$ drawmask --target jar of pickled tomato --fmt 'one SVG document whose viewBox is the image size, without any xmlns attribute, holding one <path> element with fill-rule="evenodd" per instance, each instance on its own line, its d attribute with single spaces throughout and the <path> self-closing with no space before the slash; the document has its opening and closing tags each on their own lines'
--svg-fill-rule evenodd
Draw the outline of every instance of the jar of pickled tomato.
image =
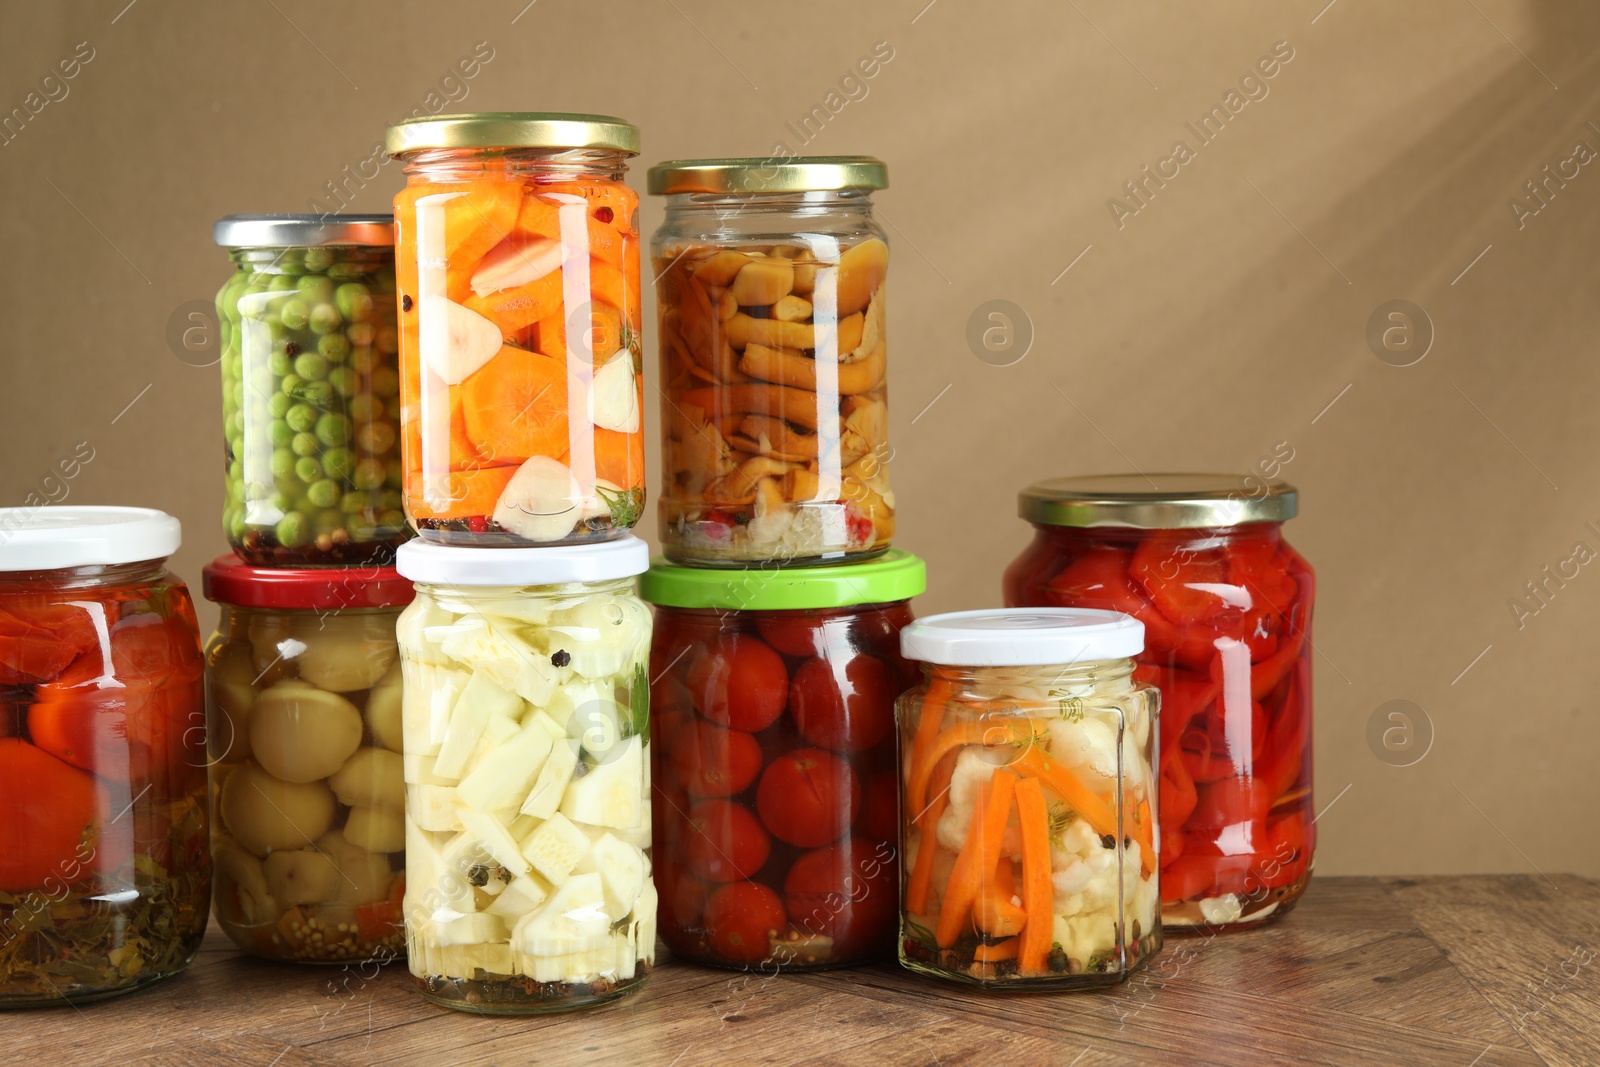
<svg viewBox="0 0 1600 1067">
<path fill-rule="evenodd" d="M 1305 890 L 1313 862 L 1311 623 L 1316 581 L 1311 566 L 1282 537 L 1282 524 L 1297 512 L 1297 491 L 1285 482 L 1253 476 L 1156 474 L 1067 478 L 1038 483 L 1020 493 L 1019 513 L 1035 525 L 1034 541 L 1004 573 L 1007 604 L 1095 607 L 1123 611 L 1145 622 L 1146 641 L 1135 675 L 1162 691 L 1160 760 L 1163 918 L 1168 927 L 1225 927 L 1257 923 L 1289 911 Z"/>
<path fill-rule="evenodd" d="M 894 497 L 888 482 L 885 289 L 888 253 L 885 233 L 873 216 L 872 193 L 887 187 L 887 167 L 872 157 L 678 160 L 650 168 L 649 191 L 666 196 L 666 218 L 652 240 L 661 352 L 664 488 L 659 507 L 664 552 L 670 560 L 702 566 L 742 566 L 755 560 L 802 566 L 820 562 L 867 558 L 888 548 L 894 530 Z"/>
<path fill-rule="evenodd" d="M 895 548 L 876 560 L 851 565 L 738 572 L 655 563 L 640 584 L 643 597 L 657 607 L 651 673 L 655 878 L 661 901 L 661 934 L 676 956 L 715 966 L 771 972 L 855 965 L 893 958 L 897 919 L 899 823 L 893 700 L 917 678 L 899 654 L 899 633 L 911 621 L 910 598 L 925 591 L 925 566 L 918 558 Z"/>
<path fill-rule="evenodd" d="M 609 1001 L 638 990 L 651 970 L 656 936 L 656 893 L 651 880 L 650 740 L 648 718 L 649 611 L 633 593 L 633 580 L 649 563 L 645 543 L 631 536 L 599 544 L 491 551 L 413 541 L 400 550 L 397 568 L 416 583 L 416 599 L 400 618 L 407 882 L 403 907 L 410 968 L 429 1001 L 478 1013 L 517 1014 L 567 1010 Z"/>
<path fill-rule="evenodd" d="M 387 150 L 403 162 L 408 184 L 395 198 L 396 259 L 400 282 L 402 433 L 407 514 L 423 539 L 434 543 L 508 547 L 605 541 L 623 536 L 636 522 L 645 501 L 638 196 L 623 183 L 627 159 L 639 151 L 637 128 L 606 116 L 527 113 L 486 113 L 409 119 L 388 129 Z"/>
<path fill-rule="evenodd" d="M 404 953 L 401 906 L 404 887 L 404 783 L 402 767 L 400 670 L 395 640 L 395 619 L 412 598 L 412 586 L 391 567 L 259 568 L 225 555 L 204 568 L 204 596 L 222 606 L 218 629 L 207 648 L 208 745 L 215 802 L 212 847 L 217 876 L 215 906 L 218 923 L 237 946 L 264 958 L 316 963 L 389 962 Z"/>
<path fill-rule="evenodd" d="M 910 970 L 986 986 L 1019 988 L 1082 987 L 1120 982 L 1161 948 L 1154 758 L 1159 694 L 1134 676 L 1134 658 L 1143 648 L 1142 625 L 1131 617 L 1108 611 L 1048 608 L 979 610 L 932 616 L 914 623 L 901 634 L 902 653 L 923 665 L 924 680 L 899 700 L 904 841 L 900 962 Z"/>
<path fill-rule="evenodd" d="M 181 542 L 178 520 L 156 510 L 126 507 L 53 506 L 0 509 L 0 1007 L 24 1007 L 87 1001 L 130 991 L 183 971 L 200 947 L 209 909 L 211 888 L 200 644 L 188 589 L 164 565 Z"/>
<path fill-rule="evenodd" d="M 239 558 L 258 566 L 392 563 L 394 547 L 410 536 L 401 505 L 399 372 L 392 220 L 389 215 L 232 215 L 214 224 L 215 243 L 227 248 L 235 269 L 215 299 L 221 337 L 226 476 L 225 533 Z"/>
</svg>

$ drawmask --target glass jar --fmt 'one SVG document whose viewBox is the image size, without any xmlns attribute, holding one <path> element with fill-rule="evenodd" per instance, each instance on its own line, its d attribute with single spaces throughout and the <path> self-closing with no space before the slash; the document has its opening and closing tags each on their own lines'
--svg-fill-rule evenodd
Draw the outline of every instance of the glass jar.
<svg viewBox="0 0 1600 1067">
<path fill-rule="evenodd" d="M 395 197 L 396 251 L 401 293 L 401 355 L 407 514 L 424 540 L 448 544 L 510 547 L 602 541 L 621 537 L 636 523 L 645 499 L 638 198 L 623 182 L 627 159 L 638 152 L 638 129 L 618 119 L 587 115 L 488 113 L 407 120 L 388 129 L 387 150 L 404 164 L 408 185 Z"/>
<path fill-rule="evenodd" d="M 633 578 L 649 565 L 645 544 L 632 536 L 598 545 L 494 551 L 412 542 L 399 551 L 398 569 L 416 583 L 417 597 L 398 622 L 402 669 L 407 872 L 404 912 L 411 970 L 429 1001 L 478 1014 L 523 1014 L 579 1008 L 625 996 L 641 987 L 655 958 L 656 894 L 651 879 L 650 778 L 647 676 L 650 612 L 632 591 Z"/>
<path fill-rule="evenodd" d="M 1163 694 L 1160 763 L 1163 917 L 1167 926 L 1220 928 L 1255 923 L 1289 911 L 1308 885 L 1313 859 L 1311 621 L 1316 582 L 1311 567 L 1282 537 L 1281 524 L 1297 513 L 1297 490 L 1283 482 L 1221 475 L 1158 474 L 1067 478 L 1038 483 L 1022 492 L 1018 511 L 1036 527 L 1033 543 L 1005 571 L 1007 604 L 1097 607 L 1125 612 L 1145 622 L 1146 648 L 1138 660 L 1137 678 L 1158 686 Z"/>
<path fill-rule="evenodd" d="M 1059 609 L 991 610 L 940 614 L 915 622 L 901 634 L 902 653 L 924 664 L 925 680 L 898 701 L 906 862 L 903 869 L 900 961 L 912 971 L 988 986 L 1079 988 L 1120 982 L 1161 948 L 1154 767 L 1158 692 L 1135 679 L 1132 658 L 1144 647 L 1141 623 L 1114 612 Z"/>
<path fill-rule="evenodd" d="M 872 215 L 871 193 L 888 185 L 885 164 L 869 157 L 815 157 L 778 160 L 741 159 L 669 162 L 650 168 L 649 190 L 667 196 L 666 219 L 652 240 L 661 352 L 664 483 L 660 507 L 664 554 L 672 561 L 713 566 L 762 561 L 802 565 L 872 556 L 886 549 L 893 535 L 894 498 L 888 484 L 885 287 L 888 251 L 884 232 Z"/>
<path fill-rule="evenodd" d="M 0 508 L 0 1009 L 89 1001 L 133 990 L 183 971 L 198 950 L 206 924 L 211 889 L 199 635 L 186 586 L 164 566 L 181 541 L 178 520 L 156 510 L 122 507 L 55 506 Z"/>
<path fill-rule="evenodd" d="M 236 269 L 215 298 L 221 337 L 226 482 L 225 533 L 238 556 L 257 566 L 391 563 L 395 546 L 411 536 L 402 511 L 399 437 L 400 413 L 392 218 L 386 215 L 232 215 L 215 223 L 214 240 L 227 249 Z"/>
<path fill-rule="evenodd" d="M 222 606 L 218 629 L 207 647 L 207 717 L 213 808 L 212 848 L 217 874 L 214 901 L 218 924 L 239 947 L 264 958 L 314 963 L 389 962 L 402 954 L 401 900 L 404 889 L 404 784 L 402 767 L 400 670 L 395 643 L 395 619 L 412 597 L 411 584 L 390 567 L 297 569 L 252 567 L 225 555 L 204 568 L 204 596 Z"/>
<path fill-rule="evenodd" d="M 661 898 L 661 934 L 676 956 L 715 966 L 771 972 L 855 965 L 893 958 L 897 918 L 899 820 L 893 700 L 917 678 L 899 654 L 899 631 L 911 621 L 910 599 L 926 589 L 923 561 L 899 549 L 863 564 L 784 570 L 778 574 L 690 568 L 656 562 L 641 583 L 641 596 L 657 607 L 651 669 L 655 878 Z"/>
</svg>

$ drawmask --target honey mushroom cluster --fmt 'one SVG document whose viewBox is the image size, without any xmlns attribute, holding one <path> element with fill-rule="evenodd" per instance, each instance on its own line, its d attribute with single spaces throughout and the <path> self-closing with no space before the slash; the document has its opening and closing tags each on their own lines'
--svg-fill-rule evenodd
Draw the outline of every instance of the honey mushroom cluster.
<svg viewBox="0 0 1600 1067">
<path fill-rule="evenodd" d="M 405 844 L 400 675 L 391 613 L 353 612 L 324 616 L 255 615 L 216 654 L 207 677 L 214 781 L 219 792 L 215 835 L 218 917 L 230 934 L 270 956 L 318 960 L 359 959 L 401 949 L 400 898 L 405 878 L 398 871 Z"/>
<path fill-rule="evenodd" d="M 819 263 L 812 249 L 800 244 L 723 248 L 702 244 L 670 251 L 657 260 L 666 387 L 667 524 L 692 550 L 729 556 L 764 555 L 781 542 L 803 556 L 886 545 L 893 534 L 893 498 L 887 482 L 885 279 L 889 249 L 876 237 L 843 250 L 836 264 Z M 825 512 L 814 527 L 796 524 L 797 512 L 809 508 Z"/>
</svg>

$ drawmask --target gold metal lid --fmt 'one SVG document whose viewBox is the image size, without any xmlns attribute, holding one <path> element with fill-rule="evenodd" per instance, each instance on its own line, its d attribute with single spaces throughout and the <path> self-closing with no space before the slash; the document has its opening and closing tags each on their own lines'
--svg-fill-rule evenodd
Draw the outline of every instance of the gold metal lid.
<svg viewBox="0 0 1600 1067">
<path fill-rule="evenodd" d="M 639 128 L 617 117 L 600 115 L 557 113 L 487 112 L 410 118 L 387 128 L 385 148 L 391 157 L 428 149 L 602 148 L 636 156 L 640 148 Z"/>
<path fill-rule="evenodd" d="M 819 156 L 815 157 L 706 159 L 665 161 L 652 166 L 648 172 L 647 186 L 649 194 L 708 193 L 784 193 L 857 189 L 875 190 L 886 188 L 888 184 L 886 163 L 871 156 Z"/>
<path fill-rule="evenodd" d="M 1043 525 L 1075 527 L 1125 527 L 1143 529 L 1227 527 L 1250 523 L 1286 521 L 1297 514 L 1297 490 L 1287 482 L 1250 476 L 1191 473 L 1154 473 L 1084 476 L 1053 479 L 1036 483 L 1019 493 L 1018 514 L 1026 520 Z"/>
</svg>

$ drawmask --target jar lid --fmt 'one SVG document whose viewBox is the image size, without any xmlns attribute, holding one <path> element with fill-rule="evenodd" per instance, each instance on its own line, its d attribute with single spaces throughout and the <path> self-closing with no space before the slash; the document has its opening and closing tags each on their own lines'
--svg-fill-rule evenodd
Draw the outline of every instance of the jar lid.
<svg viewBox="0 0 1600 1067">
<path fill-rule="evenodd" d="M 114 506 L 51 506 L 0 508 L 0 572 L 22 572 L 86 566 L 123 564 L 164 559 L 176 551 L 181 545 L 181 528 L 177 518 L 155 509 Z"/>
<path fill-rule="evenodd" d="M 232 555 L 222 556 L 203 567 L 203 595 L 209 600 L 223 604 L 255 608 L 298 610 L 337 610 L 351 608 L 403 607 L 413 599 L 413 584 L 392 567 L 370 566 L 304 568 L 261 567 L 249 565 Z"/>
<path fill-rule="evenodd" d="M 1297 490 L 1287 482 L 1250 476 L 1192 473 L 1155 473 L 1148 475 L 1102 475 L 1059 478 L 1036 483 L 1019 493 L 1018 513 L 1024 520 L 1043 525 L 1074 527 L 1120 527 L 1158 529 L 1226 527 L 1250 523 L 1286 521 L 1297 514 Z"/>
<path fill-rule="evenodd" d="M 891 549 L 878 558 L 862 562 L 806 567 L 719 569 L 682 566 L 655 559 L 640 583 L 640 596 L 648 602 L 667 607 L 758 611 L 831 608 L 908 600 L 926 590 L 926 566 L 921 559 L 902 549 Z"/>
<path fill-rule="evenodd" d="M 871 156 L 818 156 L 812 157 L 702 159 L 666 161 L 653 166 L 648 170 L 647 186 L 649 194 L 706 193 L 783 193 L 856 189 L 878 190 L 888 187 L 886 163 Z"/>
<path fill-rule="evenodd" d="M 488 548 L 433 544 L 415 538 L 398 547 L 395 563 L 399 573 L 415 582 L 448 586 L 493 586 L 524 587 L 610 581 L 639 575 L 649 567 L 649 549 L 643 541 L 632 535 L 600 543 L 522 548 Z"/>
<path fill-rule="evenodd" d="M 972 667 L 1069 665 L 1097 661 L 1133 658 L 1144 649 L 1144 624 L 1131 616 L 1109 610 L 1070 608 L 1016 608 L 976 610 L 935 615 L 916 620 L 901 631 L 901 649 L 903 657 L 935 664 Z"/>
<path fill-rule="evenodd" d="M 237 214 L 223 217 L 214 224 L 213 234 L 216 245 L 231 248 L 262 247 L 307 247 L 343 245 L 388 247 L 394 245 L 394 224 L 392 214 Z"/>
<path fill-rule="evenodd" d="M 524 112 L 485 112 L 411 118 L 388 127 L 384 146 L 390 156 L 430 149 L 559 148 L 608 148 L 629 155 L 636 155 L 640 147 L 639 128 L 617 117 L 591 114 Z"/>
</svg>

